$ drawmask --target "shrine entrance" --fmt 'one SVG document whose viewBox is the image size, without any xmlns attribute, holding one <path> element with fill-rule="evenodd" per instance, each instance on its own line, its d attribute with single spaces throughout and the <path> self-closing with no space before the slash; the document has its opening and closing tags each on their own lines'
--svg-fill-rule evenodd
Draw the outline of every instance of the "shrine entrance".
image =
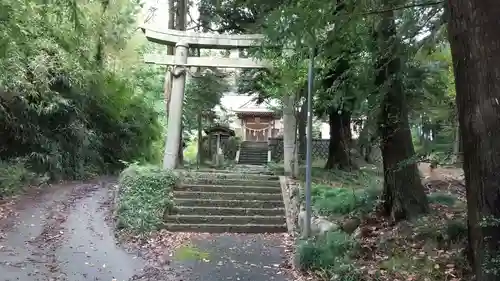
<svg viewBox="0 0 500 281">
<path fill-rule="evenodd" d="M 169 169 L 174 169 L 177 162 L 179 143 L 181 132 L 182 109 L 183 104 L 186 73 L 192 67 L 196 68 L 201 67 L 234 68 L 268 68 L 268 63 L 248 58 L 225 58 L 203 57 L 188 57 L 188 48 L 217 49 L 237 49 L 253 47 L 259 44 L 263 40 L 264 36 L 260 34 L 244 35 L 210 34 L 172 30 L 167 28 L 155 27 L 146 25 L 142 27 L 143 32 L 148 40 L 157 43 L 165 45 L 175 45 L 175 55 L 149 54 L 144 56 L 144 62 L 160 65 L 165 65 L 169 66 L 168 70 L 172 74 L 167 77 L 172 79 L 172 86 L 171 97 L 169 107 L 167 137 L 165 148 L 164 168 Z M 260 133 L 256 138 L 260 140 L 262 137 Z M 269 135 L 271 131 L 266 131 L 264 135 Z"/>
</svg>

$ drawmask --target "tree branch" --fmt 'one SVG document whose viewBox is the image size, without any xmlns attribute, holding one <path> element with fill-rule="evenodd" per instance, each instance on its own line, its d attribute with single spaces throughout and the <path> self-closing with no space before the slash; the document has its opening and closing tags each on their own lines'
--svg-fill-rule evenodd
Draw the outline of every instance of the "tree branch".
<svg viewBox="0 0 500 281">
<path fill-rule="evenodd" d="M 411 8 L 422 7 L 432 6 L 439 5 L 444 3 L 444 1 L 432 1 L 430 2 L 418 3 L 394 7 L 389 9 L 375 10 L 362 13 L 361 15 L 368 15 L 381 14 L 392 11 L 402 10 Z"/>
</svg>

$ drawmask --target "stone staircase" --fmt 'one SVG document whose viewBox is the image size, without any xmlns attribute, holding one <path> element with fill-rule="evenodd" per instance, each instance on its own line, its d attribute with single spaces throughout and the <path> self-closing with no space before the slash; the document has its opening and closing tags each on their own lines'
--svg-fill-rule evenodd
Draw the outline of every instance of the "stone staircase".
<svg viewBox="0 0 500 281">
<path fill-rule="evenodd" d="M 167 229 L 171 231 L 220 233 L 224 232 L 243 233 L 275 233 L 287 231 L 284 207 L 279 180 L 276 176 L 248 173 L 244 174 L 234 173 L 206 173 L 194 172 L 184 176 L 183 183 L 174 190 L 174 211 L 165 217 Z"/>
<path fill-rule="evenodd" d="M 246 141 L 241 143 L 238 163 L 248 165 L 266 165 L 268 162 L 268 146 L 267 142 L 256 142 Z"/>
</svg>

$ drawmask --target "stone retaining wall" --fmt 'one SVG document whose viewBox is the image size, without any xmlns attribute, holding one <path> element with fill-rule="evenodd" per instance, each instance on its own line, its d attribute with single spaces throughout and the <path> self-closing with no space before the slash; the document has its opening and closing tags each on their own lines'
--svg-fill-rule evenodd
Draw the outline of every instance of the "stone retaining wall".
<svg viewBox="0 0 500 281">
<path fill-rule="evenodd" d="M 298 220 L 300 209 L 300 203 L 299 196 L 300 184 L 292 179 L 288 177 L 284 176 L 280 176 L 280 183 L 284 202 L 286 219 L 288 232 L 291 234 L 295 234 L 299 231 L 298 224 Z"/>
</svg>

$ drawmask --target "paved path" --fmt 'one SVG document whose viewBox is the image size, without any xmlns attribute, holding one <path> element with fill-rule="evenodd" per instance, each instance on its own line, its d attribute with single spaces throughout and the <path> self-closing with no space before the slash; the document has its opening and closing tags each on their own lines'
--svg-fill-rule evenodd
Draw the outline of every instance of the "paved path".
<svg viewBox="0 0 500 281">
<path fill-rule="evenodd" d="M 278 266 L 282 262 L 283 250 L 279 236 L 249 235 L 207 235 L 205 239 L 193 239 L 190 245 L 181 248 L 168 266 L 160 268 L 150 266 L 151 263 L 127 252 L 117 245 L 111 228 L 107 222 L 111 199 L 110 192 L 113 181 L 89 182 L 87 183 L 69 183 L 32 191 L 18 200 L 14 206 L 17 215 L 0 221 L 0 281 L 41 281 L 54 280 L 81 281 L 85 280 L 100 281 L 124 280 L 179 281 L 270 280 L 286 281 Z M 182 254 L 183 249 L 196 249 L 202 258 L 193 258 Z"/>
<path fill-rule="evenodd" d="M 174 257 L 173 267 L 178 267 L 187 268 L 190 274 L 185 277 L 184 281 L 222 281 L 227 280 L 250 281 L 271 280 L 282 281 L 286 281 L 285 274 L 280 266 L 283 261 L 284 250 L 281 246 L 280 236 L 248 234 L 213 234 L 204 238 L 194 238 L 190 245 L 178 248 Z M 196 255 L 192 255 L 193 251 Z"/>
</svg>

